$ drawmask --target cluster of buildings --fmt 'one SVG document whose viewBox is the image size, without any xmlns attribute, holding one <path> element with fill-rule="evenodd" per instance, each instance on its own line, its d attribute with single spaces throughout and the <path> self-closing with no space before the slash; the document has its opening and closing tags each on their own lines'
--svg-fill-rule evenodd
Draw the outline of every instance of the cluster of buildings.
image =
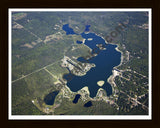
<svg viewBox="0 0 160 128">
<path fill-rule="evenodd" d="M 94 64 L 84 63 L 79 62 L 79 63 L 76 62 L 69 58 L 70 57 L 64 56 L 63 60 L 62 58 L 62 62 L 61 66 L 64 67 L 68 68 L 70 72 L 72 72 L 74 75 L 81 76 L 85 75 L 87 71 L 88 72 L 92 67 L 96 67 L 95 66 Z"/>
</svg>

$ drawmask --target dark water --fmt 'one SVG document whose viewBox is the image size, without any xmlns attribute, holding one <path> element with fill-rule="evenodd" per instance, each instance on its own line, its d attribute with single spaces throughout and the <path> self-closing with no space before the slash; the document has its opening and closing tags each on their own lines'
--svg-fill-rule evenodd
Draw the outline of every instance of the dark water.
<svg viewBox="0 0 160 128">
<path fill-rule="evenodd" d="M 92 51 L 97 51 L 95 52 L 99 54 L 97 56 L 92 58 L 88 60 L 89 63 L 93 63 L 97 66 L 93 68 L 92 68 L 88 71 L 86 75 L 82 76 L 76 76 L 72 74 L 72 79 L 68 80 L 67 80 L 69 74 L 71 77 L 71 73 L 64 75 L 64 79 L 66 79 L 67 81 L 67 86 L 74 92 L 76 92 L 85 86 L 88 86 L 90 93 L 90 97 L 95 97 L 97 93 L 97 92 L 100 87 L 97 84 L 97 82 L 101 80 L 105 81 L 104 85 L 100 88 L 103 88 L 107 92 L 107 96 L 111 95 L 112 93 L 112 89 L 111 85 L 107 82 L 107 80 L 112 73 L 112 68 L 120 64 L 121 58 L 121 53 L 115 50 L 115 48 L 118 46 L 110 44 L 106 44 L 104 39 L 97 35 L 93 33 L 89 33 L 87 34 L 83 32 L 81 35 L 85 39 L 85 45 L 86 45 L 92 49 Z M 102 44 L 105 46 L 106 50 L 101 50 L 95 45 L 97 44 Z M 84 58 L 81 57 L 76 60 L 83 62 L 84 62 Z M 87 40 L 88 38 L 92 38 L 92 40 Z"/>
<path fill-rule="evenodd" d="M 50 93 L 44 98 L 44 102 L 48 105 L 53 105 L 54 103 L 55 97 L 58 95 L 59 91 L 55 91 Z"/>
<path fill-rule="evenodd" d="M 105 48 L 107 44 L 106 44 L 104 39 L 99 36 L 98 36 L 94 33 L 89 33 L 87 34 L 83 32 L 82 34 L 81 32 L 81 36 L 86 39 L 85 41 L 85 45 L 89 46 L 92 50 L 97 49 L 99 48 L 95 45 L 97 44 L 101 44 L 105 45 Z M 88 40 L 88 38 L 92 38 L 92 40 Z"/>
<path fill-rule="evenodd" d="M 90 25 L 86 25 L 85 28 L 86 26 L 85 30 L 86 32 L 89 31 Z"/>
<path fill-rule="evenodd" d="M 74 103 L 76 104 L 81 96 L 80 94 L 77 94 L 74 99 L 73 102 Z"/>
<path fill-rule="evenodd" d="M 76 41 L 76 43 L 81 44 L 82 44 L 82 41 Z"/>
<path fill-rule="evenodd" d="M 66 35 L 72 34 L 76 34 L 73 30 L 73 29 L 69 27 L 69 24 L 65 24 L 65 26 L 64 24 L 62 29 L 66 32 Z"/>
<path fill-rule="evenodd" d="M 91 107 L 92 106 L 92 102 L 90 101 L 89 101 L 83 105 L 85 106 L 83 107 Z"/>
</svg>

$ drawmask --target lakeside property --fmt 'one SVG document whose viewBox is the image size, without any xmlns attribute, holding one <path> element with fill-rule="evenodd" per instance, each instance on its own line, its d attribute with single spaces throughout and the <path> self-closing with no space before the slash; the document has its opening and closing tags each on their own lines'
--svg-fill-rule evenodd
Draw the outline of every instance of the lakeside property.
<svg viewBox="0 0 160 128">
<path fill-rule="evenodd" d="M 25 14 L 17 12 L 12 12 L 15 16 L 12 17 L 13 24 L 11 24 L 12 28 L 12 66 L 11 70 L 12 74 L 11 91 L 12 89 L 11 102 L 12 114 L 15 115 L 93 115 L 144 115 L 148 114 L 149 100 L 149 93 L 148 59 L 148 31 L 149 27 L 147 15 L 143 12 L 104 12 L 89 12 L 63 12 L 65 13 L 57 12 L 25 12 Z M 125 24 L 127 28 L 116 36 L 110 44 L 104 38 L 121 22 Z M 45 98 L 54 91 L 60 91 L 55 97 L 53 96 L 54 101 L 50 104 L 45 103 Z M 69 82 L 63 78 L 63 74 L 69 74 L 69 81 L 75 81 L 71 87 L 67 85 Z M 78 93 L 80 96 L 76 104 L 72 103 Z M 63 24 L 66 28 L 69 27 L 69 34 L 63 30 Z M 98 86 L 97 81 L 104 81 L 103 85 Z M 93 104 L 89 107 L 84 107 L 88 102 Z M 77 82 L 73 79 L 77 78 Z"/>
</svg>

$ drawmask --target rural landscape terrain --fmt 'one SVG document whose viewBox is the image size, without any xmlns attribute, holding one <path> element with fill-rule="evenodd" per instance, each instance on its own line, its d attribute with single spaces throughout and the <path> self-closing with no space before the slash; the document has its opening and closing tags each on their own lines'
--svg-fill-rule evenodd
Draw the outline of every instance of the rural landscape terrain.
<svg viewBox="0 0 160 128">
<path fill-rule="evenodd" d="M 148 115 L 149 107 L 149 59 L 148 61 L 149 52 L 148 48 L 149 44 L 148 35 L 148 12 L 12 12 L 12 20 L 11 27 L 12 34 L 11 36 L 12 40 L 11 44 L 12 48 L 11 59 L 12 64 L 11 71 L 12 72 L 11 76 L 12 80 L 11 85 L 11 109 L 12 115 Z M 101 78 L 101 73 L 97 70 L 98 68 L 104 71 L 106 67 L 106 77 Z M 100 57 L 114 53 L 114 57 L 110 56 L 105 60 Z M 105 45 L 101 45 L 98 41 L 102 41 Z M 93 50 L 93 47 L 97 48 L 99 52 Z M 96 74 L 90 73 L 91 71 L 99 72 Z M 88 81 L 87 85 L 82 81 Z M 92 45 L 94 41 L 96 42 L 95 46 Z M 98 81 L 93 83 L 94 79 Z M 90 87 L 94 84 L 94 88 Z M 108 68 L 107 64 L 111 66 Z M 85 84 L 82 86 L 79 84 Z M 101 62 L 96 62 L 101 60 Z"/>
</svg>

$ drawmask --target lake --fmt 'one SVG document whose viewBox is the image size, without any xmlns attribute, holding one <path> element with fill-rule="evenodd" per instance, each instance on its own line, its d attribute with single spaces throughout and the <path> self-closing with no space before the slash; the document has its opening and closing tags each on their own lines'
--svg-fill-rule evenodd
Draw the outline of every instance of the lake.
<svg viewBox="0 0 160 128">
<path fill-rule="evenodd" d="M 66 35 L 72 34 L 76 34 L 73 30 L 73 29 L 69 27 L 69 24 L 65 24 L 65 26 L 64 24 L 62 29 L 66 32 Z"/>
<path fill-rule="evenodd" d="M 54 103 L 54 101 L 59 92 L 60 91 L 56 91 L 52 92 L 45 96 L 44 101 L 47 105 L 53 105 Z"/>
<path fill-rule="evenodd" d="M 112 74 L 113 67 L 114 67 L 120 64 L 121 58 L 121 53 L 114 49 L 118 46 L 116 45 L 110 44 L 106 44 L 104 39 L 94 33 L 88 33 L 83 32 L 81 35 L 85 40 L 84 44 L 91 48 L 93 52 L 96 49 L 100 49 L 95 45 L 98 44 L 102 44 L 105 46 L 106 50 L 99 50 L 99 54 L 95 57 L 93 57 L 87 61 L 90 63 L 93 63 L 97 66 L 92 68 L 87 72 L 87 74 L 83 76 L 77 76 L 73 75 L 72 79 L 69 81 L 67 81 L 67 86 L 72 90 L 70 91 L 76 92 L 81 89 L 85 86 L 88 86 L 90 93 L 90 97 L 95 97 L 99 88 L 103 88 L 106 92 L 108 97 L 109 96 L 112 94 L 112 89 L 111 85 L 107 82 L 107 80 Z M 103 86 L 101 87 L 97 85 L 98 80 L 99 81 L 102 80 L 105 82 Z M 80 57 L 80 58 L 76 59 L 81 62 L 84 62 L 84 58 Z M 67 80 L 67 76 L 71 74 L 68 74 L 63 76 L 63 78 Z M 88 39 L 92 39 L 93 40 L 88 40 Z M 67 30 L 66 28 L 65 30 Z"/>
</svg>

